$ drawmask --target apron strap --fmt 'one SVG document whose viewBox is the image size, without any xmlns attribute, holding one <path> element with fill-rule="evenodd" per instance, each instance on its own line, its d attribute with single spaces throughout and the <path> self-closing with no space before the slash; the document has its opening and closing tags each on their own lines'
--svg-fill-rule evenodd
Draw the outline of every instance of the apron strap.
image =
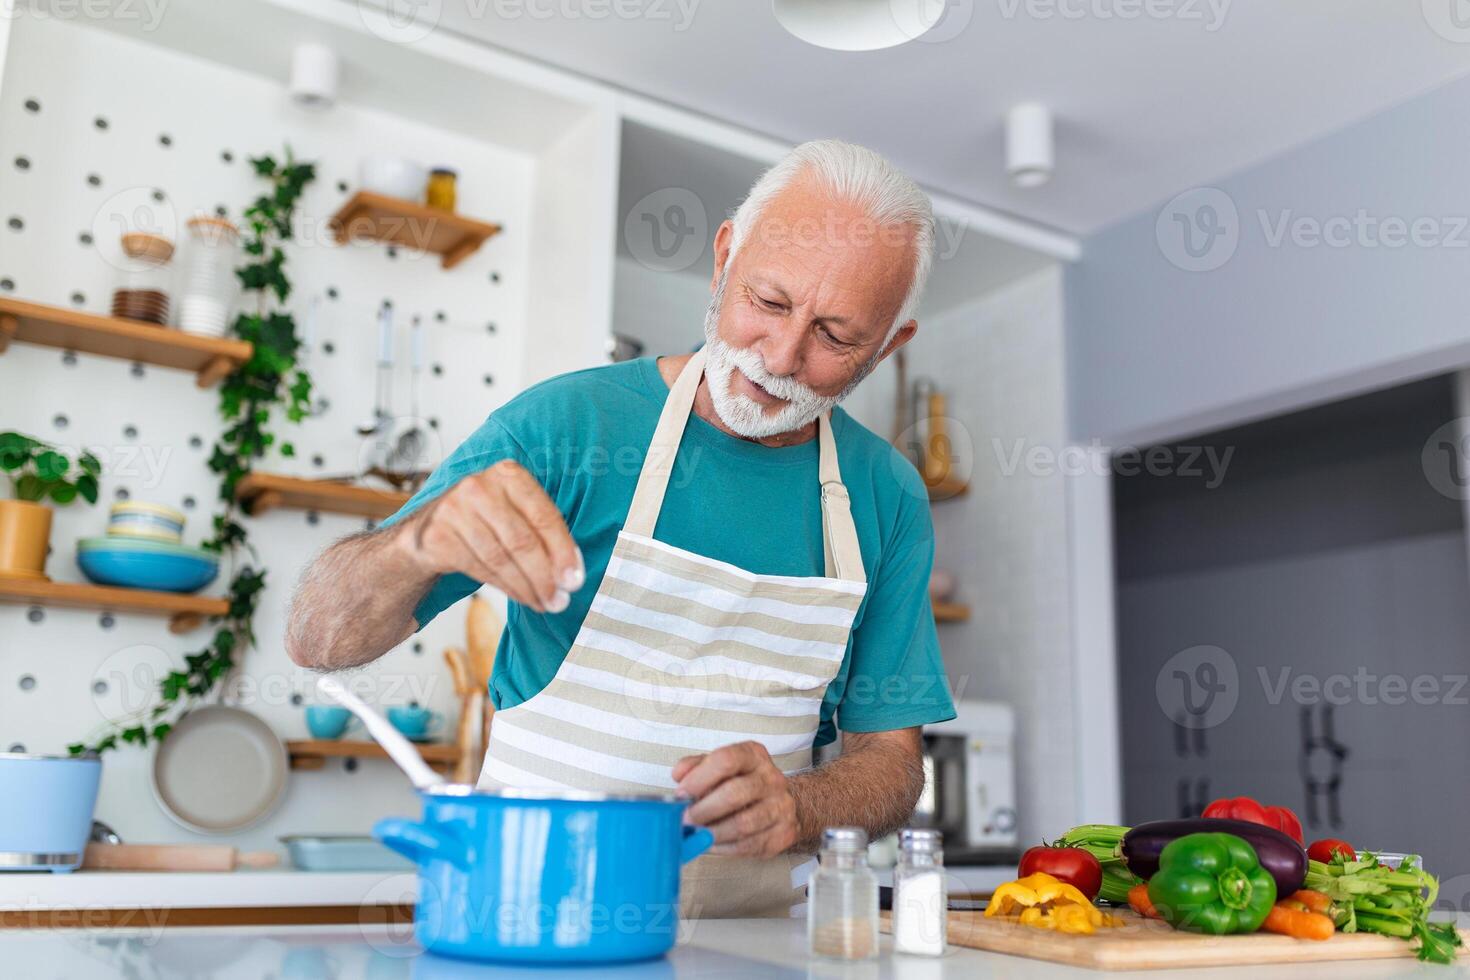
<svg viewBox="0 0 1470 980">
<path fill-rule="evenodd" d="M 682 437 L 706 363 L 706 349 L 702 347 L 688 361 L 673 385 L 663 407 L 643 465 L 623 529 L 635 535 L 652 538 Z M 860 583 L 866 581 L 857 535 L 850 511 L 850 498 L 841 478 L 835 441 L 831 430 L 830 413 L 825 413 L 818 419 L 819 471 L 823 525 L 825 576 Z"/>
<path fill-rule="evenodd" d="M 676 380 L 665 402 L 642 467 L 623 530 L 643 537 L 652 538 L 679 446 L 703 372 L 707 351 L 702 347 L 690 357 Z"/>
<path fill-rule="evenodd" d="M 864 584 L 866 580 L 859 543 L 850 510 L 850 498 L 846 487 L 841 478 L 836 447 L 830 420 L 830 411 L 820 416 L 818 422 L 819 456 L 819 478 L 821 482 L 821 502 L 823 518 L 824 556 L 827 577 Z"/>
</svg>

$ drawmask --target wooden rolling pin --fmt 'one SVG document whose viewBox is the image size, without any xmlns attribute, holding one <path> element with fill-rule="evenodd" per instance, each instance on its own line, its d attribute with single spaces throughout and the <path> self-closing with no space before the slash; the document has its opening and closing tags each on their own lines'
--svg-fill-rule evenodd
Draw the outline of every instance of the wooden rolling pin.
<svg viewBox="0 0 1470 980">
<path fill-rule="evenodd" d="M 262 868 L 275 867 L 279 862 L 279 855 L 269 851 L 242 852 L 228 845 L 193 845 L 105 844 L 96 842 L 87 844 L 82 867 L 86 869 L 149 871 L 231 871 L 241 867 Z"/>
</svg>

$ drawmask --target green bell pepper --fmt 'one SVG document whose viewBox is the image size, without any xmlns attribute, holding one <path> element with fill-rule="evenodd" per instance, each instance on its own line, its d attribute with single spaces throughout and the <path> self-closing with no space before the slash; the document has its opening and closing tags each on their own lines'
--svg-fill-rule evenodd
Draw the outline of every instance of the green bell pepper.
<svg viewBox="0 0 1470 980">
<path fill-rule="evenodd" d="M 1260 866 L 1255 850 L 1243 838 L 1227 833 L 1192 833 L 1167 844 L 1160 855 L 1158 872 L 1148 881 L 1148 898 L 1163 918 L 1176 928 L 1217 935 L 1253 932 L 1260 927 L 1276 902 L 1276 885 L 1270 874 Z"/>
</svg>

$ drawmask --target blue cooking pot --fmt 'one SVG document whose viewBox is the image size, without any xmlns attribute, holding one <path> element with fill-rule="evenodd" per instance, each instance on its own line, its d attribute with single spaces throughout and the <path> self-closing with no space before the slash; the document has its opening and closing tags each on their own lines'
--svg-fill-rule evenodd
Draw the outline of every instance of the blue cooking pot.
<svg viewBox="0 0 1470 980">
<path fill-rule="evenodd" d="M 419 893 L 415 916 L 415 937 L 425 949 L 445 955 L 504 962 L 539 963 L 609 963 L 661 957 L 675 942 L 678 920 L 680 867 L 712 846 L 711 831 L 682 824 L 686 801 L 670 795 L 630 795 L 524 790 L 478 791 L 469 786 L 445 784 L 420 791 L 424 804 L 423 822 L 386 818 L 373 827 L 376 838 L 419 864 Z"/>
</svg>

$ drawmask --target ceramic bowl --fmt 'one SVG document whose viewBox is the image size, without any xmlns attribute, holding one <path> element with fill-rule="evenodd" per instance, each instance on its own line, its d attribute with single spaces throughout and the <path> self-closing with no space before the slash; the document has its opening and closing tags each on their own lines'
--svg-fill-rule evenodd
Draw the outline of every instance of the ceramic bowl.
<svg viewBox="0 0 1470 980">
<path fill-rule="evenodd" d="M 110 536 L 79 539 L 77 543 L 77 563 L 84 575 L 94 583 L 134 588 L 186 593 L 195 592 L 212 582 L 218 574 L 219 562 L 217 554 L 202 549 L 143 538 Z"/>
<path fill-rule="evenodd" d="M 362 158 L 359 165 L 359 185 L 362 189 L 401 199 L 422 203 L 425 195 L 428 173 L 424 166 L 402 157 L 373 155 Z"/>
</svg>

